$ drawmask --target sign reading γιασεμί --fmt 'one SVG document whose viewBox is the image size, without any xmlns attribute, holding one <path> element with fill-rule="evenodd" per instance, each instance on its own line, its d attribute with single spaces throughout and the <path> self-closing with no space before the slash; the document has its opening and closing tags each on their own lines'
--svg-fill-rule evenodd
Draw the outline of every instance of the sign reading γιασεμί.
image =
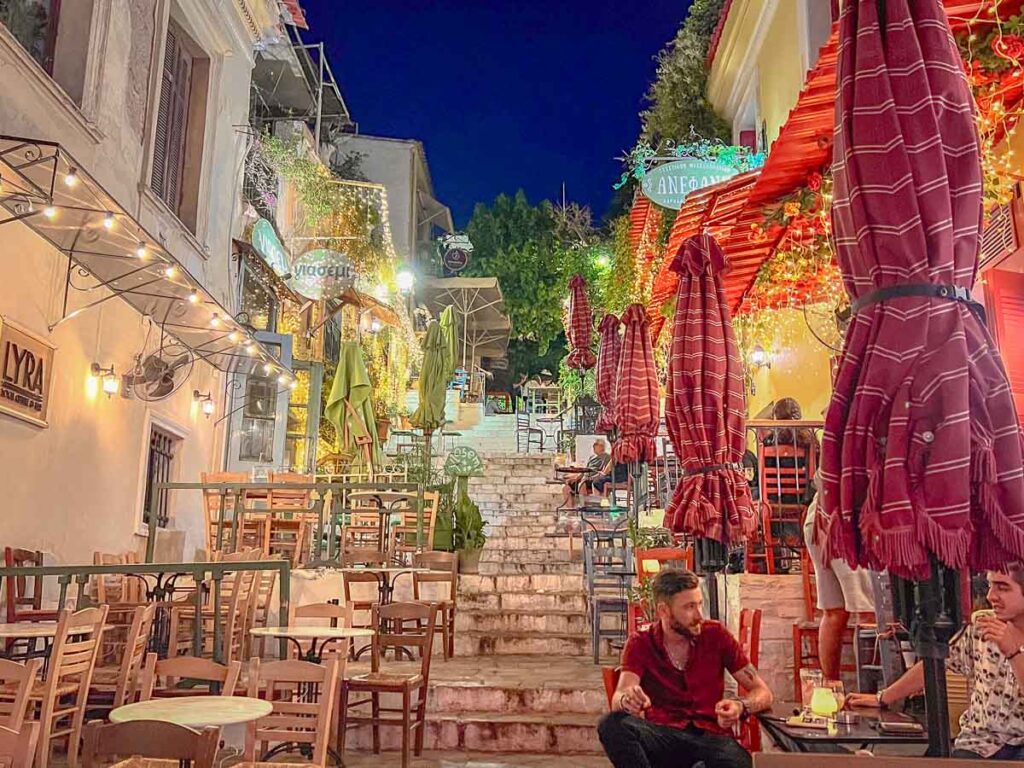
<svg viewBox="0 0 1024 768">
<path fill-rule="evenodd" d="M 657 204 L 667 208 L 677 210 L 681 208 L 687 196 L 694 191 L 720 183 L 737 175 L 739 171 L 731 165 L 708 160 L 693 158 L 686 158 L 655 167 L 643 176 L 641 188 L 644 195 Z"/>
<path fill-rule="evenodd" d="M 52 377 L 52 367 L 54 355 L 54 347 L 40 338 L 12 324 L 5 318 L 0 317 L 0 411 L 38 426 L 46 427 Z"/>
<path fill-rule="evenodd" d="M 287 284 L 298 294 L 312 300 L 335 299 L 355 284 L 356 272 L 351 260 L 344 254 L 330 249 L 313 249 L 303 254 L 291 265 L 291 277 Z"/>
</svg>

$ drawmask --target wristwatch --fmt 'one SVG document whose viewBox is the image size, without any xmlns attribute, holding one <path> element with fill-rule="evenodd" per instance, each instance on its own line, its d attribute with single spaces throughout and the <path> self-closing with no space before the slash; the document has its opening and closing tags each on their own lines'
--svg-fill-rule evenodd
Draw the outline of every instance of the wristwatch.
<svg viewBox="0 0 1024 768">
<path fill-rule="evenodd" d="M 883 700 L 883 695 L 886 689 L 884 688 L 877 692 L 876 698 L 879 709 L 885 709 L 888 707 Z"/>
<path fill-rule="evenodd" d="M 742 699 L 739 699 L 739 703 L 741 704 L 741 711 L 740 720 L 747 720 L 751 715 L 750 710 L 746 701 Z"/>
<path fill-rule="evenodd" d="M 1011 661 L 1023 652 L 1024 652 L 1024 644 L 1023 646 L 1018 647 L 1015 651 L 1006 657 L 1008 661 Z"/>
</svg>

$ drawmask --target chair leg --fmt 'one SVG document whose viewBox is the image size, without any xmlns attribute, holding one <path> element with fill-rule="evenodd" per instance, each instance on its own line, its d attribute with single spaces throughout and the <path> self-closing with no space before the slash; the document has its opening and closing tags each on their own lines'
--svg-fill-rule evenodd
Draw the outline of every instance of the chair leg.
<svg viewBox="0 0 1024 768">
<path fill-rule="evenodd" d="M 337 738 L 337 750 L 340 756 L 344 756 L 346 744 L 347 720 L 347 715 L 349 695 L 349 691 L 346 684 L 342 681 L 341 686 Z M 350 643 L 350 652 L 353 644 Z"/>
<path fill-rule="evenodd" d="M 381 750 L 380 745 L 380 698 L 378 693 L 371 693 L 372 703 L 372 716 L 373 720 L 372 727 L 373 749 L 374 754 L 379 754 Z"/>
<path fill-rule="evenodd" d="M 36 763 L 37 768 L 48 768 L 52 746 L 53 712 L 54 700 L 43 701 L 41 709 L 40 720 L 40 732 L 38 736 Z"/>
<path fill-rule="evenodd" d="M 594 664 L 598 664 L 600 660 L 600 610 L 598 606 L 594 605 L 591 611 L 591 630 L 593 657 Z"/>
<path fill-rule="evenodd" d="M 416 731 L 415 748 L 414 752 L 417 757 L 421 755 L 424 747 L 425 733 L 425 719 L 427 700 L 427 694 L 426 683 L 420 688 L 416 719 Z"/>
<path fill-rule="evenodd" d="M 794 625 L 792 629 L 793 657 L 793 666 L 794 700 L 799 704 L 803 704 L 802 699 L 802 691 L 800 679 L 800 672 L 802 668 L 802 638 L 799 626 Z"/>
<path fill-rule="evenodd" d="M 449 658 L 454 658 L 454 652 L 455 626 L 456 606 L 452 605 L 449 615 L 448 652 Z"/>
<path fill-rule="evenodd" d="M 402 768 L 408 768 L 410 757 L 411 719 L 411 691 L 407 688 L 403 691 L 402 734 Z"/>
<path fill-rule="evenodd" d="M 450 629 L 447 617 L 447 610 L 441 614 L 440 619 L 442 623 L 441 628 L 443 657 L 446 662 L 450 660 Z"/>
</svg>

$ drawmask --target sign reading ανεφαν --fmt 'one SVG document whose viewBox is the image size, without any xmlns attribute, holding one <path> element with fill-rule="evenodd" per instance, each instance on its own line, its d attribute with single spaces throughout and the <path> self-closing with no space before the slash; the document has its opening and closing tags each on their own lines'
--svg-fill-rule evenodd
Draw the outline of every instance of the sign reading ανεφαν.
<svg viewBox="0 0 1024 768">
<path fill-rule="evenodd" d="M 681 208 L 687 196 L 697 190 L 723 182 L 737 175 L 739 171 L 731 165 L 714 161 L 694 158 L 685 158 L 661 165 L 647 172 L 643 177 L 641 187 L 643 194 L 655 203 L 667 208 L 677 210 Z"/>
</svg>

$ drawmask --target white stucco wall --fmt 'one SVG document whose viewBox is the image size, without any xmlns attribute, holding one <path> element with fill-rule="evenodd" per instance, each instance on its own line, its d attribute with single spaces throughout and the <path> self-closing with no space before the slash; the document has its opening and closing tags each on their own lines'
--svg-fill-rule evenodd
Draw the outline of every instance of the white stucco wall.
<svg viewBox="0 0 1024 768">
<path fill-rule="evenodd" d="M 240 230 L 240 194 L 244 139 L 237 127 L 246 123 L 255 31 L 249 29 L 240 6 L 260 7 L 256 19 L 269 19 L 270 0 L 234 0 L 213 4 L 190 0 L 95 0 L 89 38 L 83 88 L 78 105 L 23 53 L 4 28 L 0 27 L 0 133 L 58 142 L 172 253 L 205 288 L 232 311 L 236 309 L 231 289 L 230 238 Z M 44 551 L 54 562 L 91 562 L 93 551 L 139 550 L 144 540 L 136 534 L 143 502 L 149 424 L 155 421 L 184 437 L 177 458 L 176 480 L 198 481 L 200 472 L 218 470 L 222 464 L 222 426 L 202 415 L 192 401 L 192 389 L 211 392 L 223 414 L 223 376 L 205 363 L 196 363 L 190 379 L 169 399 L 152 404 L 88 391 L 89 364 L 114 365 L 119 374 L 129 368 L 145 340 L 146 324 L 138 312 L 116 297 L 49 332 L 46 327 L 60 317 L 66 259 L 21 223 L 0 225 L 0 314 L 56 345 L 48 429 L 41 429 L 0 414 L 0 472 L 4 513 L 0 514 L 0 543 Z M 173 15 L 210 57 L 210 69 L 197 223 L 194 235 L 148 192 L 153 106 L 158 95 L 158 75 L 150 66 L 160 60 L 168 15 Z M 194 493 L 172 501 L 173 526 L 187 531 L 186 558 L 202 541 L 201 499 Z M 104 294 L 72 296 L 73 308 Z"/>
</svg>

